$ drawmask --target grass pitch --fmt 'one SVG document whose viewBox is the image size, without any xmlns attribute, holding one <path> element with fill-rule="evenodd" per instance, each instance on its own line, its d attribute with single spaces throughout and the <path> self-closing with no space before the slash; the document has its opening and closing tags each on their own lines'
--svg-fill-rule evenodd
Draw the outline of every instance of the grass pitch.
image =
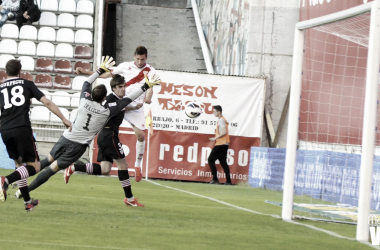
<svg viewBox="0 0 380 250">
<path fill-rule="evenodd" d="M 353 240 L 339 238 L 304 226 L 283 222 L 280 218 L 281 208 L 265 203 L 265 200 L 282 201 L 282 193 L 268 190 L 255 189 L 246 185 L 229 186 L 156 180 L 136 182 L 131 180 L 133 193 L 145 207 L 130 207 L 123 204 L 124 194 L 117 177 L 108 177 L 102 178 L 78 174 L 71 177 L 68 185 L 64 184 L 62 173 L 58 173 L 38 189 L 31 193 L 31 197 L 40 199 L 40 205 L 30 213 L 25 212 L 22 201 L 15 199 L 13 195 L 16 189 L 9 189 L 7 202 L 0 204 L 1 229 L 0 234 L 0 249 L 70 249 L 109 249 L 116 250 L 133 249 L 137 250 L 154 249 L 206 249 L 356 249 L 373 249 L 368 245 L 364 245 Z M 344 237 L 355 238 L 356 226 L 306 221 L 297 222 L 332 231 Z M 0 175 L 7 175 L 12 171 L 0 169 Z M 29 184 L 34 178 L 28 178 Z"/>
</svg>

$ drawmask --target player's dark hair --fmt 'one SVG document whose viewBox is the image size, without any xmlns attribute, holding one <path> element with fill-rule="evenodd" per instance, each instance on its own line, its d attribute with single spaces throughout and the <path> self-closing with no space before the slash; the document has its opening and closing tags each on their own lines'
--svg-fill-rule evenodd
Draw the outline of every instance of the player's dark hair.
<svg viewBox="0 0 380 250">
<path fill-rule="evenodd" d="M 115 74 L 112 78 L 110 82 L 110 84 L 112 91 L 115 87 L 116 88 L 117 85 L 125 83 L 125 81 L 124 77 L 118 74 Z"/>
<path fill-rule="evenodd" d="M 135 50 L 134 54 L 135 56 L 138 55 L 144 55 L 148 56 L 148 52 L 146 48 L 143 46 L 138 46 Z"/>
<path fill-rule="evenodd" d="M 93 101 L 100 103 L 103 101 L 104 97 L 106 97 L 107 93 L 107 90 L 104 84 L 101 84 L 97 86 L 92 90 L 92 94 L 91 94 Z"/>
<path fill-rule="evenodd" d="M 22 66 L 20 60 L 10 59 L 6 64 L 6 71 L 7 75 L 12 77 L 13 76 L 18 76 L 21 70 Z"/>
<path fill-rule="evenodd" d="M 220 105 L 216 105 L 212 107 L 219 112 L 223 113 L 222 112 L 222 107 Z"/>
</svg>

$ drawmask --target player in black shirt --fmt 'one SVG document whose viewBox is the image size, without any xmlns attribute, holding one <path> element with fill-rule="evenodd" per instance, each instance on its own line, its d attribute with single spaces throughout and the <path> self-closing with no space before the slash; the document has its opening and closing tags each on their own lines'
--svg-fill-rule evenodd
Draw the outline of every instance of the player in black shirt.
<svg viewBox="0 0 380 250">
<path fill-rule="evenodd" d="M 9 185 L 16 181 L 24 199 L 25 211 L 31 211 L 34 206 L 38 205 L 39 201 L 31 199 L 29 193 L 26 180 L 29 176 L 33 176 L 40 171 L 40 163 L 35 140 L 33 134 L 29 117 L 30 103 L 30 98 L 35 98 L 44 104 L 48 109 L 59 117 L 67 128 L 71 129 L 71 122 L 65 118 L 58 108 L 53 102 L 46 98 L 42 92 L 37 88 L 33 82 L 20 78 L 21 68 L 21 64 L 19 60 L 9 60 L 6 65 L 6 72 L 8 76 L 7 80 L 0 85 L 0 99 L 1 121 L 0 130 L 2 138 L 7 150 L 9 157 L 15 161 L 17 170 L 7 176 L 0 176 L 0 201 L 5 201 L 7 197 L 7 190 Z"/>
<path fill-rule="evenodd" d="M 84 172 L 93 175 L 107 175 L 110 173 L 113 162 L 115 162 L 118 167 L 118 173 L 119 179 L 125 194 L 124 204 L 131 206 L 145 206 L 140 203 L 134 198 L 132 193 L 128 170 L 128 165 L 118 136 L 119 132 L 119 128 L 123 121 L 125 110 L 123 110 L 118 114 L 112 117 L 108 121 L 103 130 L 99 133 L 97 141 L 99 150 L 98 154 L 97 161 L 102 163 L 100 165 L 95 163 L 81 164 L 75 164 L 66 169 L 64 176 L 65 183 L 68 183 L 70 176 L 76 171 Z M 125 79 L 121 75 L 115 74 L 110 83 L 113 92 L 106 97 L 106 102 L 105 106 L 107 107 L 109 103 L 114 103 L 124 97 L 125 93 Z M 135 107 L 128 106 L 124 109 L 134 109 L 141 108 L 142 104 Z"/>
</svg>

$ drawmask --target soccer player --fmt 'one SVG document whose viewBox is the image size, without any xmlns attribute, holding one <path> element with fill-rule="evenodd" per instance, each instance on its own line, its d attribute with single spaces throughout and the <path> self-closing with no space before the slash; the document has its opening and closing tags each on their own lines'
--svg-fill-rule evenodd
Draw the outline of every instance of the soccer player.
<svg viewBox="0 0 380 250">
<path fill-rule="evenodd" d="M 213 115 L 219 119 L 217 123 L 215 137 L 209 139 L 210 141 L 214 141 L 215 145 L 210 154 L 208 158 L 208 162 L 213 176 L 213 178 L 209 184 L 219 184 L 215 162 L 217 160 L 219 160 L 224 170 L 226 177 L 226 183 L 223 185 L 232 185 L 231 180 L 229 167 L 226 160 L 227 158 L 227 153 L 230 141 L 228 129 L 228 123 L 222 114 L 222 107 L 219 105 L 215 105 L 213 108 Z"/>
<path fill-rule="evenodd" d="M 7 189 L 10 184 L 17 182 L 20 191 L 24 199 L 25 211 L 31 211 L 40 201 L 31 199 L 29 193 L 27 185 L 27 178 L 34 175 L 40 171 L 40 163 L 36 143 L 34 139 L 29 116 L 30 104 L 30 99 L 35 98 L 44 104 L 48 109 L 59 117 L 67 128 L 71 129 L 71 122 L 65 118 L 58 108 L 53 102 L 46 98 L 42 92 L 37 88 L 33 82 L 20 78 L 20 75 L 22 66 L 19 60 L 9 60 L 6 64 L 6 72 L 8 76 L 7 80 L 0 85 L 0 93 L 1 124 L 0 129 L 2 138 L 7 150 L 9 157 L 14 160 L 17 168 L 14 172 L 7 176 L 0 176 L 0 200 L 4 202 L 7 197 Z"/>
<path fill-rule="evenodd" d="M 159 77 L 155 75 L 150 79 L 154 79 L 151 83 L 147 77 L 146 82 L 143 86 L 127 96 L 128 97 L 118 100 L 113 103 L 108 103 L 107 107 L 101 106 L 102 102 L 106 100 L 107 91 L 105 86 L 101 84 L 92 89 L 92 83 L 101 75 L 106 72 L 109 72 L 109 68 L 114 65 L 113 59 L 107 56 L 100 67 L 85 82 L 81 90 L 80 101 L 76 118 L 71 132 L 66 130 L 63 135 L 53 147 L 46 161 L 41 162 L 42 168 L 49 166 L 42 172 L 35 179 L 29 186 L 29 192 L 35 189 L 47 181 L 53 175 L 60 170 L 68 167 L 81 157 L 92 140 L 103 128 L 109 119 L 116 115 L 148 89 L 159 82 Z M 136 198 L 131 202 L 137 203 Z"/>
<path fill-rule="evenodd" d="M 119 180 L 123 188 L 125 195 L 124 204 L 131 206 L 145 206 L 135 200 L 132 193 L 131 184 L 128 171 L 128 165 L 123 150 L 122 145 L 118 137 L 119 129 L 124 117 L 124 110 L 110 118 L 101 132 L 99 133 L 97 141 L 99 150 L 98 154 L 97 161 L 102 163 L 100 165 L 95 163 L 81 164 L 76 164 L 72 165 L 65 170 L 64 179 L 65 183 L 68 183 L 70 176 L 76 171 L 84 172 L 93 175 L 107 175 L 110 173 L 113 162 L 115 162 L 118 167 L 118 174 Z M 113 92 L 107 96 L 105 107 L 110 103 L 114 103 L 118 100 L 122 99 L 125 94 L 125 79 L 120 75 L 115 74 L 110 83 Z M 142 104 L 133 107 L 128 106 L 124 109 L 136 109 L 141 108 Z"/>
<path fill-rule="evenodd" d="M 144 75 L 146 74 L 150 77 L 155 75 L 156 70 L 150 65 L 146 63 L 148 56 L 148 50 L 143 46 L 139 46 L 135 49 L 134 56 L 134 61 L 120 63 L 112 72 L 105 73 L 100 78 L 108 78 L 113 76 L 111 75 L 120 74 L 126 79 L 126 94 L 127 95 L 140 88 L 144 85 Z M 144 111 L 141 107 L 140 109 L 131 109 L 125 111 L 124 119 L 130 123 L 137 137 L 136 148 L 135 175 L 135 179 L 137 182 L 141 181 L 142 175 L 142 171 L 141 167 L 142 163 L 143 155 L 145 151 L 145 120 Z M 153 92 L 150 88 L 146 93 L 135 100 L 130 104 L 132 107 L 136 107 L 144 102 L 150 104 L 153 94 Z M 87 71 L 82 68 L 78 67 L 76 71 L 78 74 L 81 73 L 89 75 L 93 73 L 92 71 Z"/>
</svg>

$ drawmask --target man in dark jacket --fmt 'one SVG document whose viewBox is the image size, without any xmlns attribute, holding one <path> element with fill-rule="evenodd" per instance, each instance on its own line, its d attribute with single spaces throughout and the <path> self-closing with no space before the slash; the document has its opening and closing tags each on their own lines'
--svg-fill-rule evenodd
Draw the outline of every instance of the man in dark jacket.
<svg viewBox="0 0 380 250">
<path fill-rule="evenodd" d="M 17 25 L 20 30 L 22 26 L 25 22 L 29 25 L 30 25 L 34 22 L 39 21 L 41 14 L 41 12 L 38 7 L 36 0 L 21 0 L 20 3 L 19 15 L 17 17 Z"/>
</svg>

